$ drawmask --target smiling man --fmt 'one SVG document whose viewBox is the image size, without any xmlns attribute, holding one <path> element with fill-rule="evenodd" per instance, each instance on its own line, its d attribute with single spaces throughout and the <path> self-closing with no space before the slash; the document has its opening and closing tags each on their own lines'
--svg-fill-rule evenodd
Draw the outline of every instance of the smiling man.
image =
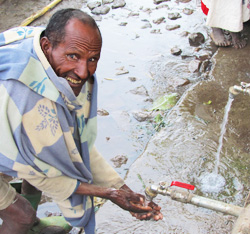
<svg viewBox="0 0 250 234">
<path fill-rule="evenodd" d="M 62 77 L 67 80 L 75 95 L 78 96 L 83 86 L 86 81 L 91 79 L 96 70 L 98 61 L 100 57 L 102 44 L 102 40 L 100 32 L 93 22 L 90 24 L 84 23 L 75 17 L 74 19 L 70 20 L 65 27 L 65 34 L 62 39 L 60 37 L 61 33 L 55 30 L 61 25 L 53 25 L 52 28 L 45 30 L 44 36 L 40 39 L 41 47 L 50 64 L 54 70 L 58 77 Z M 62 25 L 63 25 L 63 22 L 58 22 Z M 58 41 L 62 41 L 59 45 Z"/>
<path fill-rule="evenodd" d="M 153 203 L 147 203 L 142 195 L 133 192 L 98 152 L 94 145 L 96 134 L 97 96 L 97 81 L 95 73 L 101 52 L 102 40 L 100 31 L 92 17 L 77 9 L 63 9 L 54 14 L 45 30 L 41 28 L 29 27 L 14 28 L 0 34 L 0 139 L 0 173 L 24 179 L 22 191 L 25 197 L 40 196 L 42 191 L 56 201 L 65 218 L 74 227 L 84 227 L 86 234 L 95 232 L 95 222 L 93 200 L 93 196 L 109 199 L 122 208 L 129 211 L 137 218 L 143 220 L 153 219 L 157 220 L 162 219 L 159 206 Z M 7 182 L 0 178 L 0 217 L 3 221 L 0 231 L 1 234 L 26 234 L 36 220 L 35 211 L 26 200 L 12 189 Z M 63 233 L 54 231 L 53 233 Z"/>
</svg>

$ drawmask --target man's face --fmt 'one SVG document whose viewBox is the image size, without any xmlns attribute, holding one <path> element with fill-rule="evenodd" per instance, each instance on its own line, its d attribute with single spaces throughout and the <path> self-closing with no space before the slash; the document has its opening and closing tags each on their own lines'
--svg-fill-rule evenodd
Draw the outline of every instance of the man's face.
<svg viewBox="0 0 250 234">
<path fill-rule="evenodd" d="M 100 57 L 102 42 L 98 29 L 92 28 L 89 26 L 76 19 L 71 19 L 68 23 L 65 28 L 65 36 L 64 41 L 60 43 L 53 49 L 50 42 L 45 37 L 45 40 L 41 39 L 41 46 L 48 60 L 56 74 L 61 77 L 67 80 L 75 95 L 77 96 L 80 92 L 82 87 L 87 80 L 95 73 L 97 66 L 98 61 Z"/>
</svg>

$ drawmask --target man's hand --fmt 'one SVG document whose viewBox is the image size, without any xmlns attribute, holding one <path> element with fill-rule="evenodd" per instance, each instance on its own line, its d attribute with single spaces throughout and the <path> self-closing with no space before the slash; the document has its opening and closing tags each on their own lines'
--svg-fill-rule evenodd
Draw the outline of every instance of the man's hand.
<svg viewBox="0 0 250 234">
<path fill-rule="evenodd" d="M 134 192 L 126 185 L 124 185 L 119 189 L 104 188 L 102 187 L 86 183 L 81 183 L 76 191 L 77 194 L 93 196 L 99 197 L 111 200 L 114 203 L 120 207 L 130 212 L 135 218 L 142 220 L 147 220 L 152 219 L 156 220 L 160 220 L 164 217 L 160 212 L 161 207 L 156 204 L 152 202 L 145 202 L 145 196 Z"/>
<path fill-rule="evenodd" d="M 122 208 L 129 211 L 132 215 L 133 216 L 140 220 L 148 220 L 153 219 L 157 221 L 162 219 L 164 217 L 163 216 L 160 211 L 162 209 L 158 205 L 153 202 L 149 202 L 145 201 L 145 197 L 143 195 L 135 193 L 128 187 L 128 186 L 124 185 L 118 190 L 114 190 L 111 194 L 111 198 L 109 198 L 112 202 L 116 204 Z"/>
<path fill-rule="evenodd" d="M 152 202 L 145 202 L 145 204 L 148 204 L 146 205 L 152 208 L 152 211 L 145 213 L 138 213 L 130 212 L 133 217 L 135 217 L 140 220 L 147 220 L 154 219 L 155 221 L 162 220 L 163 218 L 163 216 L 161 212 L 160 213 L 161 207 L 156 204 L 155 203 L 151 201 Z"/>
</svg>

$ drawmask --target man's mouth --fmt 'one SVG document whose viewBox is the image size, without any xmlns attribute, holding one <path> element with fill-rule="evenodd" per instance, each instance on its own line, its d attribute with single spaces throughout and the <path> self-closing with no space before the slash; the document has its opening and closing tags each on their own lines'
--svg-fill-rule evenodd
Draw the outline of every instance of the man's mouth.
<svg viewBox="0 0 250 234">
<path fill-rule="evenodd" d="M 69 77 L 65 77 L 67 78 L 65 79 L 73 84 L 79 84 L 83 81 L 79 80 L 76 80 Z"/>
</svg>

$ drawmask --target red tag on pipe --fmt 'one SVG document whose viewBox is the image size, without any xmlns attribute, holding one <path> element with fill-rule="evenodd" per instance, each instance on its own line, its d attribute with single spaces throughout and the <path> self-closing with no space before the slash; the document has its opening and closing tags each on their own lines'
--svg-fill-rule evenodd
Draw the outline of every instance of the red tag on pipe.
<svg viewBox="0 0 250 234">
<path fill-rule="evenodd" d="M 176 181 L 172 181 L 171 185 L 169 186 L 175 186 L 183 188 L 190 190 L 194 190 L 195 186 L 193 185 L 188 184 Z"/>
</svg>

